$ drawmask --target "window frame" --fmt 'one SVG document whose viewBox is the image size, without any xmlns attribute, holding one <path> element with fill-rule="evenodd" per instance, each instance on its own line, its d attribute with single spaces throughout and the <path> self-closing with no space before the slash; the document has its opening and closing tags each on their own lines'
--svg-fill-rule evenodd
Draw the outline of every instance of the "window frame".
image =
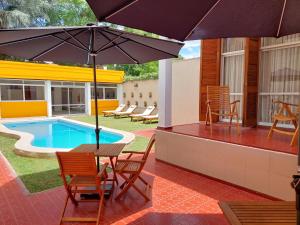
<svg viewBox="0 0 300 225">
<path fill-rule="evenodd" d="M 41 80 L 29 80 L 13 79 L 0 79 L 0 102 L 42 102 L 46 101 L 45 90 L 46 84 L 45 86 L 45 81 Z M 2 100 L 1 87 L 3 86 L 21 86 L 22 90 L 22 100 Z M 43 100 L 26 100 L 25 95 L 25 88 L 26 86 L 35 87 L 43 87 Z M 6 82 L 8 83 L 2 83 L 3 80 L 8 81 L 20 81 L 20 83 L 13 83 Z M 29 82 L 27 81 L 34 82 L 36 81 L 37 84 L 27 84 L 24 82 Z M 41 83 L 43 84 L 39 83 L 37 82 L 39 82 L 43 82 Z"/>
<path fill-rule="evenodd" d="M 285 49 L 292 48 L 299 48 L 300 46 L 300 40 L 298 41 L 292 41 L 284 43 L 278 44 L 269 45 L 265 46 L 261 46 L 260 49 L 259 55 L 260 59 L 260 64 L 261 62 L 262 54 L 265 52 L 267 52 Z M 262 100 L 262 97 L 265 96 L 273 97 L 276 96 L 299 96 L 300 98 L 300 92 L 260 92 L 260 88 L 259 87 L 258 96 L 258 106 Z M 272 126 L 272 122 L 262 121 L 258 121 L 258 125 L 265 126 Z M 293 128 L 293 125 L 287 124 L 278 124 L 279 127 L 288 128 Z M 260 112 L 258 112 L 258 118 L 260 118 Z M 261 74 L 258 75 L 261 76 Z"/>
<path fill-rule="evenodd" d="M 97 84 L 97 89 L 100 88 L 104 89 L 102 90 L 103 92 L 103 98 L 99 99 L 98 97 L 98 100 L 113 100 L 117 100 L 117 85 L 111 84 L 103 84 L 99 83 L 101 84 Z M 115 89 L 115 94 L 116 98 L 112 99 L 109 98 L 109 99 L 106 98 L 106 89 L 109 89 L 107 88 L 111 89 Z M 93 82 L 92 84 L 91 82 L 91 99 L 95 99 L 95 96 L 93 96 L 94 86 Z"/>
</svg>

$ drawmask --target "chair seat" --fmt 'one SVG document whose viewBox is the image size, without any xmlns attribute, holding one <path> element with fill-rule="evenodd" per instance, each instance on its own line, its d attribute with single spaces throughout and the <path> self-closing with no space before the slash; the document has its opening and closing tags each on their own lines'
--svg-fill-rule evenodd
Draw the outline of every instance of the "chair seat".
<svg viewBox="0 0 300 225">
<path fill-rule="evenodd" d="M 122 170 L 124 172 L 137 172 L 140 168 L 141 164 L 136 162 L 124 162 L 120 161 L 122 162 L 118 162 L 115 168 L 115 169 L 117 172 Z M 125 167 L 123 170 L 124 165 L 125 166 Z M 127 164 L 126 167 L 125 164 L 126 164 Z"/>
<path fill-rule="evenodd" d="M 96 180 L 94 176 L 76 176 L 72 178 L 69 184 L 71 186 L 96 186 Z"/>
<path fill-rule="evenodd" d="M 233 116 L 238 114 L 236 112 L 232 113 L 225 113 L 211 112 L 211 114 L 221 116 L 226 116 L 228 117 Z"/>
<path fill-rule="evenodd" d="M 290 116 L 279 114 L 273 116 L 274 120 L 284 121 L 288 121 L 297 120 L 296 116 Z"/>
</svg>

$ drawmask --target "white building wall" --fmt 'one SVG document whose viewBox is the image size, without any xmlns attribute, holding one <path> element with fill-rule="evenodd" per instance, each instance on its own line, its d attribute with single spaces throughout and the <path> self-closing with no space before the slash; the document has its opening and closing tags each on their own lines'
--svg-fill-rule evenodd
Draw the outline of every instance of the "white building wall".
<svg viewBox="0 0 300 225">
<path fill-rule="evenodd" d="M 195 59 L 177 60 L 173 60 L 172 65 L 172 113 L 171 117 L 172 119 L 172 126 L 177 125 L 193 123 L 199 122 L 199 111 L 200 75 L 200 58 L 193 58 Z"/>
</svg>

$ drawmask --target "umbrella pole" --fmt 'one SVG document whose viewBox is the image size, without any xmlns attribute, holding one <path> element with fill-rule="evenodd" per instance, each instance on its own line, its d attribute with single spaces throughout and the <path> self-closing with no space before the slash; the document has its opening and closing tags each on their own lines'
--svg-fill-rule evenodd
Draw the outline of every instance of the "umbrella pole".
<svg viewBox="0 0 300 225">
<path fill-rule="evenodd" d="M 97 78 L 96 69 L 96 56 L 94 55 L 92 55 L 93 63 L 93 70 L 94 88 L 94 92 L 95 110 L 95 117 L 96 127 L 95 131 L 96 137 L 96 143 L 97 149 L 99 149 L 100 135 L 99 123 L 98 112 L 98 105 L 97 88 L 97 81 L 96 76 Z M 99 156 L 97 156 L 97 168 L 99 172 L 100 168 Z"/>
</svg>

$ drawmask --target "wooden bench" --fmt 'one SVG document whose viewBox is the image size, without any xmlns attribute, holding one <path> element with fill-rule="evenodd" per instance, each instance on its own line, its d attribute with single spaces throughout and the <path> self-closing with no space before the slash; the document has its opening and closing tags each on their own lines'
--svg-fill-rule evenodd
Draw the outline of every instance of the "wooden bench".
<svg viewBox="0 0 300 225">
<path fill-rule="evenodd" d="M 231 225 L 285 225 L 296 224 L 296 209 L 295 202 L 277 201 L 273 201 L 271 202 L 220 202 L 219 204 L 225 216 Z"/>
</svg>

